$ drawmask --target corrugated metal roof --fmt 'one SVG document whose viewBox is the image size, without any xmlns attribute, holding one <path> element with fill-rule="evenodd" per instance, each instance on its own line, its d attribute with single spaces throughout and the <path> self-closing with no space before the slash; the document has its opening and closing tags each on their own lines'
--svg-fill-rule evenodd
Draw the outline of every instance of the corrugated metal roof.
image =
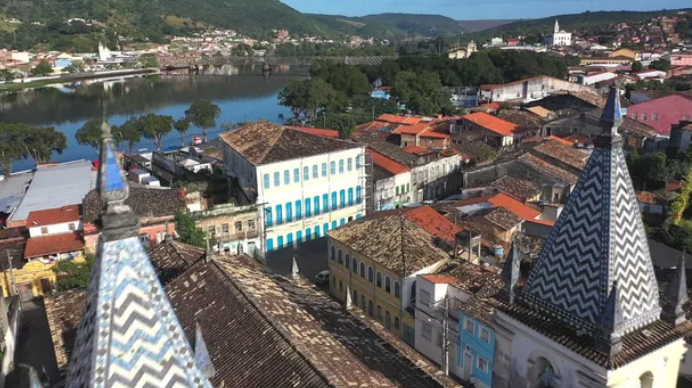
<svg viewBox="0 0 692 388">
<path fill-rule="evenodd" d="M 34 175 L 34 172 L 28 172 L 4 177 L 6 178 L 0 182 L 0 213 L 12 213 L 21 202 Z"/>
</svg>

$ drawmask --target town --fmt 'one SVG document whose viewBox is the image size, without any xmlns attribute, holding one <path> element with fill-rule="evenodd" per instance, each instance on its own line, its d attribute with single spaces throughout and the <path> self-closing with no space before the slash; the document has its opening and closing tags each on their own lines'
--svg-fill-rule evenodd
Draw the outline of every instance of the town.
<svg viewBox="0 0 692 388">
<path fill-rule="evenodd" d="M 692 308 L 685 256 L 692 246 L 692 11 L 678 10 L 659 16 L 568 29 L 552 17 L 550 29 L 522 34 L 466 32 L 454 38 L 311 35 L 278 28 L 263 36 L 212 26 L 165 36 L 165 42 L 136 42 L 124 35 L 98 42 L 92 51 L 3 48 L 0 53 L 0 333 L 0 387 L 393 387 L 526 388 L 596 387 L 643 388 L 692 387 Z M 104 33 L 111 27 L 102 20 L 83 17 L 59 21 L 62 28 Z M 46 23 L 5 16 L 0 25 L 41 29 Z M 220 89 L 242 89 L 248 82 L 256 88 L 245 101 Z M 67 107 L 78 107 L 75 117 L 64 112 Z M 272 109 L 259 107 L 267 95 Z"/>
</svg>

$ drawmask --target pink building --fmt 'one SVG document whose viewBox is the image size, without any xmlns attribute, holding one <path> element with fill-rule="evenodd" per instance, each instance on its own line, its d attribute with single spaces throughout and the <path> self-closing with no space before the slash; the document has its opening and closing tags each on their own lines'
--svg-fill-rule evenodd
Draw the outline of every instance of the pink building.
<svg viewBox="0 0 692 388">
<path fill-rule="evenodd" d="M 689 121 L 692 116 L 692 95 L 681 93 L 673 93 L 668 95 L 636 104 L 628 107 L 627 114 L 630 118 L 653 127 L 656 132 L 660 134 L 666 135 L 670 134 L 671 126 L 682 120 Z"/>
<path fill-rule="evenodd" d="M 670 55 L 669 59 L 672 66 L 692 66 L 692 53 L 675 53 Z"/>
</svg>

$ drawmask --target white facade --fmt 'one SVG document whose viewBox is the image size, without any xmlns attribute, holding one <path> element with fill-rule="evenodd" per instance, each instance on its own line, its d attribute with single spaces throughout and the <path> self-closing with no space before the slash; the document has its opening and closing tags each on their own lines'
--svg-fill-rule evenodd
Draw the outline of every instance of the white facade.
<svg viewBox="0 0 692 388">
<path fill-rule="evenodd" d="M 461 166 L 462 155 L 456 155 L 449 157 L 441 158 L 430 162 L 426 164 L 412 168 L 411 175 L 411 202 L 416 203 L 420 203 L 426 200 L 431 200 L 438 199 L 458 189 L 461 185 L 462 181 Z"/>
<path fill-rule="evenodd" d="M 99 41 L 98 52 L 98 59 L 101 61 L 108 61 L 112 56 L 110 49 L 109 49 L 100 42 Z"/>
<path fill-rule="evenodd" d="M 414 202 L 411 192 L 411 172 L 406 172 L 394 175 L 386 179 L 378 180 L 375 184 L 374 201 L 374 209 L 378 211 L 392 209 L 409 204 Z"/>
<path fill-rule="evenodd" d="M 33 227 L 29 227 L 30 238 L 45 236 L 60 234 L 74 232 L 82 230 L 82 224 L 81 220 L 74 220 L 76 221 L 41 226 Z"/>
<path fill-rule="evenodd" d="M 550 44 L 554 46 L 570 46 L 572 42 L 572 33 L 570 33 L 560 29 L 558 21 L 556 19 L 553 34 L 550 40 Z"/>
<path fill-rule="evenodd" d="M 606 73 L 595 74 L 591 75 L 583 76 L 581 80 L 583 85 L 591 85 L 595 84 L 599 82 L 610 80 L 619 76 L 615 73 L 605 72 Z"/>
</svg>

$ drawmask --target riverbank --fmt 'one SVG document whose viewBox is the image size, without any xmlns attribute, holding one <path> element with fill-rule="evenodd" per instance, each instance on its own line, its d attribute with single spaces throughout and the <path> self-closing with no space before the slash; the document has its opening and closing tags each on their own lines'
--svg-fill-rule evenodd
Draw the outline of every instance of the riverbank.
<svg viewBox="0 0 692 388">
<path fill-rule="evenodd" d="M 111 70 L 95 72 L 63 75 L 40 77 L 33 77 L 20 80 L 15 80 L 11 82 L 0 83 L 0 92 L 9 91 L 15 91 L 38 88 L 53 84 L 61 84 L 94 79 L 107 78 L 117 76 L 125 76 L 145 74 L 157 74 L 160 70 L 153 68 L 145 68 L 143 69 L 133 69 Z"/>
</svg>

